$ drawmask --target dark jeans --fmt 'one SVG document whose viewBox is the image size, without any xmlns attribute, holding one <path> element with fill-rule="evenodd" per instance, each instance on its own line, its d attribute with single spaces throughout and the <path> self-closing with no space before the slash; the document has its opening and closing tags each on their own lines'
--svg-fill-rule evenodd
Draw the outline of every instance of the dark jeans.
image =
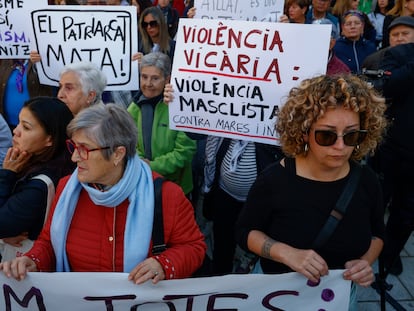
<svg viewBox="0 0 414 311">
<path fill-rule="evenodd" d="M 383 189 L 385 204 L 388 204 L 389 210 L 389 217 L 386 226 L 386 235 L 383 253 L 385 268 L 388 269 L 399 255 L 414 228 L 414 156 L 389 144 L 384 144 L 378 152 L 380 177 Z"/>
<path fill-rule="evenodd" d="M 213 275 L 220 275 L 232 273 L 233 267 L 233 261 L 235 253 L 236 243 L 234 235 L 234 230 L 236 221 L 244 203 L 236 200 L 218 187 L 212 191 L 209 204 L 212 204 L 213 236 Z"/>
</svg>

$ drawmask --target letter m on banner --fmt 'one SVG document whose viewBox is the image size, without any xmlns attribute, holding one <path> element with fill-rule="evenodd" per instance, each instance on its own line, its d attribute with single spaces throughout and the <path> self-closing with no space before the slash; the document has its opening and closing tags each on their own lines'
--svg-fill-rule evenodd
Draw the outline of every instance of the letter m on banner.
<svg viewBox="0 0 414 311">
<path fill-rule="evenodd" d="M 43 297 L 40 290 L 34 287 L 31 288 L 25 295 L 21 301 L 19 298 L 16 294 L 11 287 L 5 284 L 3 286 L 3 290 L 5 302 L 5 310 L 8 311 L 12 311 L 11 298 L 12 296 L 16 303 L 22 307 L 27 308 L 32 298 L 35 297 L 38 308 L 39 311 L 46 311 L 46 306 L 45 308 Z M 30 309 L 33 310 L 33 308 Z"/>
</svg>

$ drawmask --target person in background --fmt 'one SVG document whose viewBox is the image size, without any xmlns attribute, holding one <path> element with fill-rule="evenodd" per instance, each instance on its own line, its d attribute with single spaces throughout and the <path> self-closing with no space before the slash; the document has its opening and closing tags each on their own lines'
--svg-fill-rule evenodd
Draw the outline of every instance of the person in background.
<svg viewBox="0 0 414 311">
<path fill-rule="evenodd" d="M 295 271 L 303 275 L 312 282 L 316 282 L 331 269 L 345 269 L 343 275 L 344 279 L 365 287 L 372 283 L 375 277 L 371 266 L 380 254 L 383 245 L 384 229 L 382 191 L 379 182 L 374 172 L 367 166 L 360 167 L 358 161 L 368 153 L 373 151 L 381 140 L 387 123 L 384 114 L 386 107 L 383 98 L 364 81 L 352 74 L 332 76 L 323 75 L 304 80 L 290 91 L 286 101 L 278 115 L 276 129 L 280 136 L 280 143 L 286 157 L 272 165 L 260 174 L 250 190 L 245 206 L 240 215 L 236 225 L 236 238 L 240 246 L 259 255 L 261 267 L 264 273 L 282 273 Z M 326 242 L 314 247 L 313 242 L 327 220 L 351 175 L 359 171 L 359 179 L 345 213 L 339 215 L 340 222 Z M 353 288 L 350 310 L 356 310 L 356 296 Z"/>
<path fill-rule="evenodd" d="M 185 8 L 185 1 L 183 0 L 172 0 L 171 3 L 172 8 L 176 9 L 179 15 L 179 17 L 183 16 Z M 155 0 L 151 2 L 153 2 L 154 6 L 156 6 L 158 5 L 160 1 L 156 0 Z"/>
<path fill-rule="evenodd" d="M 106 75 L 93 63 L 83 61 L 66 65 L 61 71 L 59 77 L 59 89 L 57 97 L 67 105 L 74 115 L 75 115 L 81 110 L 94 104 L 103 103 L 102 96 L 107 83 Z"/>
<path fill-rule="evenodd" d="M 2 73 L 0 79 L 0 111 L 12 131 L 18 123 L 18 117 L 24 102 L 31 98 L 38 96 L 55 96 L 55 90 L 53 87 L 40 84 L 40 82 L 33 62 L 32 62 L 27 59 L 0 59 L 0 72 Z"/>
<path fill-rule="evenodd" d="M 168 29 L 163 12 L 157 7 L 150 7 L 143 10 L 138 24 L 140 38 L 139 42 L 138 53 L 133 55 L 132 60 L 136 60 L 140 63 L 142 56 L 151 52 L 161 52 L 169 56 L 171 62 L 173 61 L 175 46 L 175 40 L 169 37 Z"/>
<path fill-rule="evenodd" d="M 158 254 L 152 252 L 151 234 L 154 215 L 154 193 L 153 178 L 158 177 L 144 161 L 140 160 L 136 153 L 137 130 L 131 117 L 126 110 L 114 104 L 91 106 L 78 113 L 68 127 L 67 131 L 70 138 L 67 143 L 69 149 L 72 153 L 72 161 L 76 162 L 77 167 L 72 175 L 66 177 L 60 181 L 48 219 L 39 237 L 32 248 L 22 257 L 0 264 L 0 268 L 6 276 L 21 280 L 25 278 L 28 272 L 44 271 L 72 272 L 128 272 L 128 280 L 137 285 L 151 280 L 154 284 L 161 280 L 183 278 L 189 277 L 201 264 L 205 255 L 206 246 L 194 218 L 193 208 L 179 187 L 172 182 L 164 181 L 162 185 L 162 204 L 165 250 Z"/>
<path fill-rule="evenodd" d="M 364 16 L 358 11 L 351 10 L 345 13 L 341 21 L 342 27 L 342 37 L 337 40 L 333 49 L 337 57 L 348 66 L 352 73 L 357 74 L 361 73 L 362 64 L 366 57 L 376 51 L 376 48 L 374 42 L 364 39 L 363 35 L 365 20 Z"/>
<path fill-rule="evenodd" d="M 286 4 L 286 10 L 285 14 L 288 18 L 289 23 L 298 23 L 302 24 L 306 23 L 306 15 L 308 11 L 309 7 L 309 1 L 307 0 L 288 0 Z"/>
<path fill-rule="evenodd" d="M 196 142 L 188 137 L 184 132 L 169 129 L 169 118 L 168 107 L 163 100 L 163 94 L 165 85 L 170 82 L 171 64 L 169 57 L 165 54 L 160 52 L 154 52 L 142 56 L 140 67 L 140 93 L 128 108 L 138 129 L 137 151 L 139 156 L 150 165 L 151 169 L 162 175 L 166 178 L 179 184 L 186 195 L 190 194 L 193 188 L 192 171 L 192 160 L 196 150 Z"/>
<path fill-rule="evenodd" d="M 393 7 L 395 1 L 391 0 L 377 0 L 376 3 L 375 9 L 371 12 L 367 14 L 369 19 L 371 23 L 374 27 L 376 31 L 376 38 L 375 38 L 377 49 L 381 49 L 382 45 L 383 30 L 383 26 L 385 17 L 389 10 Z"/>
<path fill-rule="evenodd" d="M 359 0 L 336 0 L 334 5 L 332 8 L 331 13 L 337 17 L 339 20 L 344 14 L 344 13 L 350 10 L 357 10 L 358 8 Z"/>
<path fill-rule="evenodd" d="M 338 29 L 340 29 L 338 18 L 331 13 L 330 12 L 330 7 L 331 1 L 329 0 L 312 0 L 311 2 L 311 6 L 308 11 L 306 17 L 306 24 L 310 24 L 319 19 L 326 18 L 330 20 L 333 24 L 337 26 Z"/>
<path fill-rule="evenodd" d="M 201 185 L 203 197 L 202 213 L 206 219 L 212 221 L 213 229 L 212 262 L 212 275 L 222 275 L 232 273 L 248 273 L 248 267 L 256 258 L 249 252 L 245 252 L 236 248 L 236 242 L 234 236 L 235 223 L 238 216 L 243 207 L 250 188 L 259 173 L 269 165 L 282 158 L 283 154 L 278 146 L 208 135 L 205 144 L 204 175 L 204 180 Z M 167 84 L 164 90 L 164 102 L 170 103 L 174 97 L 172 84 Z"/>
<path fill-rule="evenodd" d="M 414 145 L 411 135 L 414 129 L 412 118 L 414 112 L 413 99 L 414 93 L 413 89 L 414 77 L 414 41 L 387 49 L 379 68 L 390 73 L 383 86 L 383 93 L 385 97 L 390 99 L 391 104 L 386 113 L 391 122 L 390 128 L 387 132 L 384 144 L 381 145 L 378 153 L 380 162 L 379 170 L 383 180 L 384 202 L 388 204 L 389 214 L 386 226 L 386 237 L 383 255 L 385 268 L 390 274 L 398 275 L 402 273 L 403 265 L 399 255 L 414 229 L 414 185 L 412 177 L 414 176 Z M 396 18 L 390 25 L 390 34 L 404 18 L 405 25 L 410 24 L 414 29 L 414 18 L 407 16 Z M 410 30 L 412 39 L 412 29 Z"/>
<path fill-rule="evenodd" d="M 359 12 L 359 13 L 364 19 L 364 26 L 362 34 L 363 38 L 364 38 L 375 43 L 376 33 L 375 28 L 372 24 L 367 14 L 363 12 L 357 10 L 359 0 L 337 0 L 332 10 L 332 14 L 333 14 L 338 18 L 340 27 L 341 27 L 339 32 L 343 34 L 343 27 L 342 29 L 343 22 L 342 20 L 346 12 L 351 11 Z"/>
<path fill-rule="evenodd" d="M 183 3 L 185 3 L 185 8 L 182 16 L 186 18 L 193 18 L 195 16 L 196 10 L 194 6 L 194 0 L 187 0 Z"/>
<path fill-rule="evenodd" d="M 331 36 L 329 46 L 329 50 L 327 68 L 327 75 L 334 75 L 344 73 L 350 73 L 350 71 L 349 67 L 338 58 L 335 54 L 333 48 L 339 36 L 338 30 L 336 27 L 330 20 L 326 19 L 319 19 L 321 20 L 316 20 L 312 23 L 315 24 L 322 24 L 331 25 Z"/>
<path fill-rule="evenodd" d="M 392 21 L 396 18 L 400 16 L 410 16 L 414 17 L 414 1 L 410 0 L 395 0 L 395 3 L 393 7 L 387 13 L 384 19 L 383 26 L 383 35 L 382 48 L 385 48 L 389 46 L 389 41 L 388 28 Z"/>
<path fill-rule="evenodd" d="M 388 28 L 389 37 L 389 41 L 390 45 L 388 47 L 381 49 L 370 55 L 365 59 L 363 64 L 363 68 L 370 70 L 380 70 L 380 65 L 384 57 L 385 53 L 389 48 L 402 44 L 410 43 L 414 43 L 414 17 L 408 16 L 401 16 L 394 19 L 391 23 Z"/>
<path fill-rule="evenodd" d="M 137 21 L 139 21 L 139 18 L 141 14 L 146 8 L 154 6 L 150 0 L 131 0 L 131 1 L 130 5 L 135 6 L 137 10 Z"/>
<path fill-rule="evenodd" d="M 8 149 L 12 146 L 12 134 L 9 127 L 7 123 L 1 114 L 0 115 L 0 163 L 3 163 L 5 157 Z"/>
<path fill-rule="evenodd" d="M 17 246 L 23 243 L 24 248 L 17 248 L 13 253 L 15 258 L 17 250 L 21 253 L 29 249 L 33 242 L 38 236 L 43 226 L 49 200 L 53 197 L 55 188 L 60 178 L 73 172 L 74 166 L 66 149 L 66 127 L 74 116 L 65 104 L 55 97 L 34 97 L 24 103 L 19 115 L 19 122 L 13 133 L 13 146 L 9 148 L 0 170 L 0 239 L 12 246 Z"/>
<path fill-rule="evenodd" d="M 161 10 L 165 18 L 166 23 L 168 28 L 168 31 L 170 38 L 175 39 L 176 34 L 178 29 L 178 24 L 180 16 L 178 12 L 175 8 L 171 6 L 170 1 L 171 0 L 158 0 L 158 6 Z"/>
</svg>

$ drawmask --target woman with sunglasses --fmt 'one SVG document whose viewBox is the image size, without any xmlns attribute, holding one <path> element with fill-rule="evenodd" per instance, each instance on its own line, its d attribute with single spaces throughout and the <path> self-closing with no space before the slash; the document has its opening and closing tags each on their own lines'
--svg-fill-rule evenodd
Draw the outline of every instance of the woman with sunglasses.
<svg viewBox="0 0 414 311">
<path fill-rule="evenodd" d="M 54 190 L 60 178 L 72 172 L 74 168 L 65 144 L 66 137 L 66 127 L 73 118 L 72 113 L 64 103 L 57 98 L 47 97 L 37 97 L 25 102 L 19 116 L 19 122 L 13 132 L 13 144 L 8 150 L 0 170 L 0 238 L 8 244 L 3 246 L 3 259 L 14 257 L 19 253 L 26 251 L 37 237 L 42 229 L 49 201 L 54 195 Z"/>
<path fill-rule="evenodd" d="M 189 277 L 202 263 L 206 248 L 203 236 L 196 223 L 192 206 L 178 186 L 172 182 L 164 181 L 161 188 L 165 250 L 155 254 L 152 249 L 152 226 L 154 218 L 154 189 L 153 178 L 157 176 L 144 161 L 140 160 L 136 153 L 137 129 L 132 118 L 125 109 L 114 104 L 106 105 L 94 105 L 79 112 L 68 126 L 67 132 L 71 139 L 67 141 L 68 148 L 77 167 L 72 175 L 62 178 L 56 190 L 56 197 L 52 206 L 49 217 L 37 241 L 29 252 L 11 262 L 3 263 L 0 268 L 6 275 L 20 280 L 24 278 L 27 272 L 46 271 L 69 272 L 129 272 L 128 280 L 138 284 L 151 280 L 154 284 L 163 279 L 169 279 Z"/>
<path fill-rule="evenodd" d="M 305 80 L 297 87 L 291 90 L 286 102 L 279 112 L 276 127 L 282 149 L 287 156 L 279 162 L 271 165 L 260 174 L 251 189 L 236 226 L 236 236 L 240 246 L 261 256 L 260 265 L 265 273 L 283 273 L 293 271 L 299 272 L 312 282 L 318 282 L 321 277 L 327 274 L 329 269 L 345 269 L 343 278 L 363 286 L 369 286 L 374 280 L 374 274 L 371 266 L 380 253 L 383 245 L 384 228 L 382 194 L 379 182 L 369 167 L 362 167 L 358 184 L 344 215 L 335 230 L 326 243 L 316 249 L 312 249 L 313 242 L 328 218 L 350 176 L 350 172 L 357 169 L 359 161 L 368 153 L 376 148 L 382 136 L 386 123 L 384 116 L 385 106 L 384 101 L 367 83 L 352 75 L 320 76 Z"/>
<path fill-rule="evenodd" d="M 139 63 L 142 57 L 142 56 L 152 52 L 161 52 L 168 55 L 172 63 L 173 60 L 175 47 L 175 41 L 169 36 L 168 27 L 163 14 L 159 7 L 149 7 L 142 11 L 140 17 L 138 26 L 139 28 L 139 42 L 138 53 L 133 55 L 132 60 L 138 60 Z"/>
</svg>

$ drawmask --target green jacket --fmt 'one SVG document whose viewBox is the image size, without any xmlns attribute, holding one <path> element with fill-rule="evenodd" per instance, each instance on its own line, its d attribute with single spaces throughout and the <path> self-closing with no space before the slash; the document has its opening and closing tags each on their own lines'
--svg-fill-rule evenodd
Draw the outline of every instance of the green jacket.
<svg viewBox="0 0 414 311">
<path fill-rule="evenodd" d="M 185 194 L 190 193 L 193 188 L 192 171 L 192 160 L 196 150 L 196 142 L 188 137 L 184 132 L 169 129 L 169 120 L 168 105 L 161 101 L 155 105 L 151 143 L 152 159 L 150 159 L 150 166 L 152 170 L 162 175 L 166 178 L 176 183 L 181 186 Z M 132 102 L 127 109 L 134 119 L 138 129 L 138 135 L 137 152 L 140 157 L 144 159 L 144 145 L 142 131 L 142 118 L 141 109 L 137 103 Z"/>
</svg>

